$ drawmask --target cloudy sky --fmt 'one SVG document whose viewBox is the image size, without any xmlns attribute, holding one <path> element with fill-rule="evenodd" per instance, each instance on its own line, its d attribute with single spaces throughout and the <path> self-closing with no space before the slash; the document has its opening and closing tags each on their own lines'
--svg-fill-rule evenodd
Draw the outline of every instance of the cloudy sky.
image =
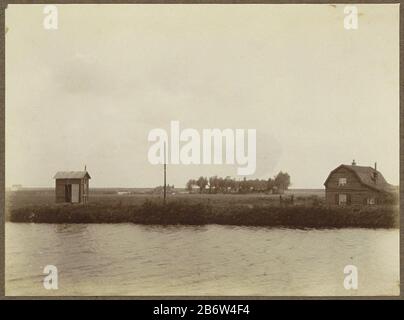
<svg viewBox="0 0 404 320">
<path fill-rule="evenodd" d="M 269 178 L 281 170 L 290 173 L 293 188 L 321 188 L 330 170 L 342 163 L 350 163 L 354 158 L 359 165 L 371 165 L 376 161 L 379 169 L 390 183 L 399 184 L 399 5 L 359 5 L 359 27 L 356 31 L 343 29 L 344 5 L 58 5 L 58 30 L 46 30 L 43 26 L 43 5 L 9 5 L 6 13 L 6 185 L 19 184 L 26 186 L 52 186 L 54 172 L 61 170 L 82 170 L 85 164 L 92 177 L 91 187 L 147 187 L 162 184 L 162 167 L 149 164 L 147 156 L 150 145 L 146 138 L 152 128 L 169 129 L 170 121 L 178 119 L 182 128 L 241 128 L 257 130 L 257 169 L 254 178 Z M 236 176 L 236 165 L 173 165 L 168 167 L 168 182 L 182 188 L 189 178 L 204 175 Z"/>
</svg>

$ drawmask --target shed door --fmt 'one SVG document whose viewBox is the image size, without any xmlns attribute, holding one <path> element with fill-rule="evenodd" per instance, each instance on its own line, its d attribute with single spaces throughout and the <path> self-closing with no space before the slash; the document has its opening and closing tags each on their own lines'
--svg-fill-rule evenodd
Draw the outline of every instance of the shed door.
<svg viewBox="0 0 404 320">
<path fill-rule="evenodd" d="M 79 201 L 79 184 L 72 184 L 72 193 L 71 202 L 74 203 L 78 203 Z"/>
<path fill-rule="evenodd" d="M 71 202 L 71 184 L 66 184 L 65 187 L 65 202 Z"/>
</svg>

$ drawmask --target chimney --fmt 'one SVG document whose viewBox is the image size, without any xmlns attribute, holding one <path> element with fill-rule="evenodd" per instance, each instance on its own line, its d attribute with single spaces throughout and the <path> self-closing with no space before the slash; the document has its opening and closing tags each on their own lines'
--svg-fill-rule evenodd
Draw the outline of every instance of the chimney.
<svg viewBox="0 0 404 320">
<path fill-rule="evenodd" d="M 85 164 L 84 171 L 87 172 L 86 167 L 86 166 Z"/>
<path fill-rule="evenodd" d="M 356 164 L 355 160 L 352 161 L 352 166 L 355 166 Z"/>
<path fill-rule="evenodd" d="M 378 174 L 377 169 L 377 162 L 374 163 L 374 167 L 373 178 L 375 184 L 377 181 Z"/>
</svg>

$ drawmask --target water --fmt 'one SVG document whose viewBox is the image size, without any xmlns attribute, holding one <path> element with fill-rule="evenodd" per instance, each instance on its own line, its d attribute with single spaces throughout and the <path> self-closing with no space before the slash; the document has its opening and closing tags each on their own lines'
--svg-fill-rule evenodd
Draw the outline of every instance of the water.
<svg viewBox="0 0 404 320">
<path fill-rule="evenodd" d="M 126 295 L 145 296 L 178 295 L 182 296 L 209 295 L 289 296 L 296 295 L 399 295 L 399 230 L 342 229 L 338 230 L 301 230 L 222 226 L 214 225 L 195 227 L 176 226 L 168 227 L 144 226 L 129 224 L 28 224 L 6 223 L 6 295 Z M 46 290 L 43 286 L 43 267 L 50 264 L 58 267 L 59 281 L 59 290 Z M 359 289 L 347 291 L 343 285 L 344 276 L 343 269 L 348 264 L 358 267 Z"/>
</svg>

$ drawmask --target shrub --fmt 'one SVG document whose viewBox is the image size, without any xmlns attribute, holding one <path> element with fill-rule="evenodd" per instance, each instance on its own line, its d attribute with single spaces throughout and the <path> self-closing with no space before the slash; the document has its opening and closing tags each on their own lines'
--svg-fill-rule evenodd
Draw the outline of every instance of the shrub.
<svg viewBox="0 0 404 320">
<path fill-rule="evenodd" d="M 301 228 L 346 228 L 350 227 L 367 228 L 399 228 L 399 212 L 397 206 L 392 206 L 356 208 L 327 208 L 318 203 L 313 203 L 310 207 L 302 205 L 290 206 L 277 206 L 265 204 L 254 205 L 248 204 L 236 204 L 223 206 L 206 202 L 188 202 L 184 200 L 174 200 L 164 203 L 159 199 L 152 201 L 148 199 L 142 205 L 106 204 L 99 204 L 95 203 L 84 205 L 55 205 L 29 206 L 13 209 L 7 214 L 7 220 L 14 222 L 59 223 L 127 223 L 167 225 L 171 224 L 192 225 L 217 224 Z"/>
</svg>

